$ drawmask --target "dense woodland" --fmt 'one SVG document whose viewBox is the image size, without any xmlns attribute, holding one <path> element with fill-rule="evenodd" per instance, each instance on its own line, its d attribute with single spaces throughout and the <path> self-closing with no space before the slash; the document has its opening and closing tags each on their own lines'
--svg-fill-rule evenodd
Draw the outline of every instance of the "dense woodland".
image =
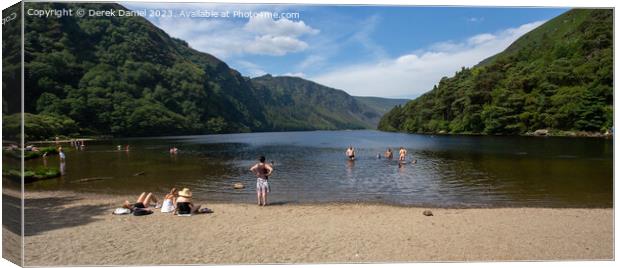
<svg viewBox="0 0 620 268">
<path fill-rule="evenodd" d="M 193 50 L 186 42 L 171 37 L 142 17 L 67 17 L 48 19 L 26 15 L 25 42 L 25 124 L 27 139 L 43 139 L 59 135 L 151 136 L 285 130 L 346 129 L 374 128 L 383 113 L 377 114 L 374 107 L 367 106 L 346 93 L 297 78 L 286 83 L 290 88 L 283 87 L 276 82 L 289 80 L 289 78 L 275 79 L 269 83 L 257 78 L 256 83 L 232 69 L 224 62 L 208 54 Z M 5 128 L 10 133 L 19 133 L 19 103 L 8 93 L 3 95 Z M 91 9 L 124 9 L 118 4 L 103 4 L 27 3 L 27 8 L 47 9 L 76 8 L 86 4 Z M 3 41 L 3 49 L 11 44 L 19 44 L 19 35 L 13 35 Z M 313 91 L 305 86 L 320 90 Z M 335 95 L 339 99 L 331 100 Z"/>
<path fill-rule="evenodd" d="M 540 129 L 555 131 L 578 131 L 603 132 L 611 129 L 613 122 L 613 9 L 575 9 L 562 14 L 521 37 L 503 52 L 484 61 L 472 68 L 463 68 L 451 78 L 444 77 L 431 91 L 405 105 L 396 107 L 382 118 L 378 129 L 389 131 L 400 131 L 414 133 L 508 134 L 523 134 Z"/>
</svg>

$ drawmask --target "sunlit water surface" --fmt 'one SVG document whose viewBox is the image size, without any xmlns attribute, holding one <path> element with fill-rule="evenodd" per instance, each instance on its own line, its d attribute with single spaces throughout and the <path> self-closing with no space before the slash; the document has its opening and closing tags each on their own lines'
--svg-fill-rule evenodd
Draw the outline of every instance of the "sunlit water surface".
<svg viewBox="0 0 620 268">
<path fill-rule="evenodd" d="M 65 175 L 60 178 L 29 184 L 26 189 L 47 190 L 67 189 L 82 192 L 122 193 L 127 194 L 152 191 L 162 194 L 172 187 L 190 187 L 199 199 L 223 202 L 255 202 L 255 178 L 248 170 L 260 154 L 275 162 L 275 173 L 270 177 L 271 189 L 270 201 L 276 203 L 354 202 L 370 202 L 437 207 L 493 207 L 502 206 L 569 207 L 611 207 L 613 200 L 613 144 L 611 139 L 572 138 L 450 136 L 417 135 L 371 131 L 316 131 L 307 132 L 254 133 L 92 141 L 88 143 L 85 151 L 68 150 L 66 163 L 61 166 L 56 156 L 27 161 L 28 167 L 45 165 L 62 167 Z M 396 151 L 401 145 L 409 150 L 408 163 L 403 165 L 396 160 L 378 159 L 376 154 L 381 154 L 389 147 Z M 348 162 L 343 152 L 349 144 L 357 148 L 357 160 Z M 172 146 L 179 147 L 179 155 L 171 156 L 168 150 Z M 243 182 L 247 187 L 236 191 L 232 186 L 236 182 Z M 130 152 L 117 151 L 117 145 L 130 145 Z M 88 182 L 76 182 L 86 178 L 99 178 Z"/>
</svg>

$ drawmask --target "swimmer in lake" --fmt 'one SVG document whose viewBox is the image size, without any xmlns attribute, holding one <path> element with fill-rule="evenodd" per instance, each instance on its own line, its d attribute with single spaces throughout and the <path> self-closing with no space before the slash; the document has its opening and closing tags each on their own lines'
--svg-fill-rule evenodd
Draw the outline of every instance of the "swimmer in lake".
<svg viewBox="0 0 620 268">
<path fill-rule="evenodd" d="M 400 147 L 399 154 L 399 161 L 406 161 L 407 150 L 402 147 Z"/>
<path fill-rule="evenodd" d="M 391 148 L 388 148 L 384 154 L 384 156 L 385 158 L 390 160 L 393 159 L 393 153 Z"/>
<path fill-rule="evenodd" d="M 355 149 L 351 146 L 349 146 L 345 153 L 345 154 L 348 158 L 350 160 L 355 160 Z"/>
</svg>

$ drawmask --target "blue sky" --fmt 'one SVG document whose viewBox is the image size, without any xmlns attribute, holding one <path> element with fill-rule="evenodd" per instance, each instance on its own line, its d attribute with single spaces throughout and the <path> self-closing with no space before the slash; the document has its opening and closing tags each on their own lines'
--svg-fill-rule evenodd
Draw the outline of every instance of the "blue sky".
<svg viewBox="0 0 620 268">
<path fill-rule="evenodd" d="M 413 98 L 429 90 L 444 76 L 451 76 L 463 66 L 469 67 L 488 57 L 500 52 L 520 36 L 568 9 L 557 8 L 501 8 L 366 6 L 289 5 L 220 4 L 198 3 L 186 4 L 133 2 L 123 4 L 132 9 L 158 9 L 171 10 L 176 17 L 146 17 L 153 23 L 172 36 L 186 40 L 190 46 L 200 51 L 215 55 L 246 76 L 254 77 L 266 74 L 299 76 L 332 87 L 347 91 L 350 95 Z M 180 11 L 191 12 L 229 12 L 229 18 L 179 17 Z M 254 16 L 250 18 L 233 17 L 234 11 L 253 12 Z M 281 14 L 286 13 L 291 18 L 275 18 L 264 12 Z"/>
</svg>

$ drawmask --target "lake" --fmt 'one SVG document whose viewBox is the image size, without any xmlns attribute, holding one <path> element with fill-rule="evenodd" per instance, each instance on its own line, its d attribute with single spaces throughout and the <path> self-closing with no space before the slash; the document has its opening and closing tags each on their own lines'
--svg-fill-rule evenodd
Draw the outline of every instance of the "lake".
<svg viewBox="0 0 620 268">
<path fill-rule="evenodd" d="M 26 161 L 26 167 L 47 166 L 60 166 L 65 174 L 60 178 L 36 182 L 26 186 L 26 190 L 72 190 L 80 192 L 92 192 L 138 194 L 143 191 L 153 191 L 161 195 L 174 186 L 178 188 L 189 187 L 198 198 L 209 201 L 228 202 L 255 202 L 255 179 L 248 169 L 261 154 L 274 163 L 275 171 L 270 178 L 271 187 L 270 202 L 277 203 L 365 202 L 434 207 L 613 207 L 613 143 L 611 139 L 587 138 L 476 136 L 422 135 L 369 131 L 323 131 L 233 134 L 103 140 L 87 142 L 85 151 L 69 150 L 65 164 L 61 167 L 57 156 Z M 402 165 L 396 160 L 378 159 L 376 154 L 382 154 L 389 147 L 395 151 L 395 158 L 400 145 L 408 149 L 408 164 Z M 348 145 L 356 147 L 357 157 L 356 161 L 347 161 L 344 152 Z M 117 151 L 117 145 L 130 145 L 130 152 Z M 178 155 L 172 157 L 168 151 L 172 145 L 179 149 Z M 247 186 L 237 191 L 231 185 L 240 181 Z M 101 178 L 90 182 L 76 182 L 85 178 Z"/>
</svg>

